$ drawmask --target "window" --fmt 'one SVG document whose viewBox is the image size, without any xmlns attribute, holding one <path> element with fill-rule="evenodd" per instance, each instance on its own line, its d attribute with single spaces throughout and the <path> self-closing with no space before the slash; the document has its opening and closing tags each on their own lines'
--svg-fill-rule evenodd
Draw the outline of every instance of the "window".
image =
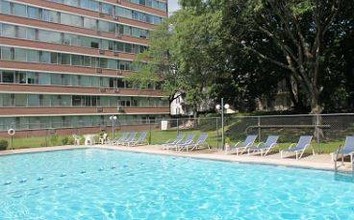
<svg viewBox="0 0 354 220">
<path fill-rule="evenodd" d="M 3 71 L 2 74 L 2 82 L 5 83 L 14 83 L 14 72 L 7 71 Z"/>
<path fill-rule="evenodd" d="M 96 19 L 84 18 L 84 27 L 90 29 L 96 30 L 97 28 L 97 21 Z"/>
<path fill-rule="evenodd" d="M 97 1 L 91 0 L 80 0 L 80 7 L 83 8 L 90 10 L 97 11 L 99 10 L 99 5 Z"/>
<path fill-rule="evenodd" d="M 27 105 L 27 95 L 25 94 L 15 94 L 14 97 L 14 102 L 15 106 L 19 106 L 23 107 Z"/>
<path fill-rule="evenodd" d="M 58 53 L 52 52 L 50 55 L 50 59 L 52 64 L 58 64 Z"/>
<path fill-rule="evenodd" d="M 79 6 L 79 0 L 64 0 L 64 2 L 62 3 L 69 5 L 77 7 Z"/>
<path fill-rule="evenodd" d="M 23 27 L 17 27 L 16 30 L 16 37 L 24 39 L 26 39 L 27 35 L 26 37 L 27 28 Z"/>
<path fill-rule="evenodd" d="M 109 32 L 109 22 L 99 20 L 98 23 L 98 30 L 101 31 L 105 32 Z"/>
<path fill-rule="evenodd" d="M 40 62 L 43 63 L 51 63 L 50 56 L 51 58 L 51 54 L 50 52 L 42 51 L 40 53 Z"/>
<path fill-rule="evenodd" d="M 9 37 L 15 37 L 16 34 L 15 27 L 14 25 L 2 24 L 2 36 Z"/>
<path fill-rule="evenodd" d="M 27 8 L 27 13 L 29 18 L 38 19 L 40 19 L 40 9 L 38 8 L 33 7 L 29 6 Z"/>
<path fill-rule="evenodd" d="M 19 83 L 23 84 L 21 83 L 26 83 L 26 72 L 17 72 L 16 70 L 15 75 L 15 83 Z"/>
<path fill-rule="evenodd" d="M 40 99 L 39 95 L 35 95 L 29 94 L 28 97 L 28 106 L 40 106 Z"/>
<path fill-rule="evenodd" d="M 43 42 L 56 43 L 61 43 L 61 34 L 59 33 L 54 32 L 50 31 L 39 30 L 38 33 L 38 40 Z"/>
<path fill-rule="evenodd" d="M 49 85 L 51 81 L 51 79 L 50 74 L 46 73 L 38 73 L 38 83 L 44 85 Z"/>
<path fill-rule="evenodd" d="M 102 6 L 102 13 L 108 14 L 112 16 L 113 16 L 114 12 L 114 9 L 112 5 L 103 3 Z"/>
<path fill-rule="evenodd" d="M 59 54 L 59 64 L 70 65 L 71 63 L 71 58 L 69 54 Z"/>
<path fill-rule="evenodd" d="M 17 4 L 13 4 L 13 14 L 17 16 L 26 16 L 26 7 L 25 5 Z"/>
<path fill-rule="evenodd" d="M 1 5 L 0 10 L 1 8 L 1 13 L 7 14 L 11 14 L 11 11 L 10 2 L 4 1 L 0 1 Z"/>
<path fill-rule="evenodd" d="M 4 60 L 13 60 L 14 58 L 14 52 L 13 48 L 5 47 L 1 47 L 1 59 Z"/>
<path fill-rule="evenodd" d="M 42 12 L 42 20 L 55 23 L 59 23 L 59 17 L 60 17 L 58 12 L 46 10 L 43 9 Z"/>
<path fill-rule="evenodd" d="M 40 60 L 39 51 L 29 50 L 27 52 L 27 61 L 30 62 L 39 62 Z"/>
<path fill-rule="evenodd" d="M 83 21 L 82 17 L 74 15 L 71 15 L 63 13 L 61 15 L 61 23 L 66 25 L 82 27 L 83 25 Z"/>
<path fill-rule="evenodd" d="M 83 56 L 77 55 L 72 55 L 72 65 L 76 65 L 81 66 L 83 65 L 83 58 L 82 60 Z"/>
<path fill-rule="evenodd" d="M 14 51 L 14 60 L 17 61 L 25 62 L 27 61 L 26 56 L 26 52 L 28 52 L 24 49 L 15 48 Z"/>
<path fill-rule="evenodd" d="M 36 30 L 32 28 L 27 28 L 27 39 L 32 40 L 36 40 Z"/>
</svg>

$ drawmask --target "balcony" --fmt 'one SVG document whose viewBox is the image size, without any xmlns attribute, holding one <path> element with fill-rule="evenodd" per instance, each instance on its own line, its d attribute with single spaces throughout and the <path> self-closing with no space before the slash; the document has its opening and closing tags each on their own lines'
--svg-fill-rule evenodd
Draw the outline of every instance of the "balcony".
<svg viewBox="0 0 354 220">
<path fill-rule="evenodd" d="M 114 88 L 106 88 L 90 87 L 68 86 L 48 85 L 26 84 L 0 84 L 0 90 L 5 93 L 32 93 L 43 94 L 41 93 L 49 94 L 53 94 L 70 95 L 74 94 L 79 95 L 105 95 L 109 96 L 113 95 L 126 96 L 131 96 L 152 97 L 163 97 L 161 90 L 143 89 L 118 88 L 120 89 Z"/>
<path fill-rule="evenodd" d="M 68 45 L 48 43 L 45 42 L 33 41 L 22 39 L 8 38 L 4 37 L 0 37 L 0 41 L 2 45 L 15 46 L 17 46 L 27 48 L 31 48 L 40 49 L 46 51 L 48 50 L 53 51 L 69 53 L 73 53 L 73 51 L 76 55 L 77 53 L 88 56 L 103 56 L 106 58 L 115 58 L 119 57 L 119 59 L 132 61 L 134 60 L 136 55 L 135 54 L 115 52 L 106 50 L 101 50 L 94 48 L 83 47 Z"/>
<path fill-rule="evenodd" d="M 15 70 L 32 71 L 46 72 L 59 73 L 83 74 L 96 75 L 117 76 L 118 75 L 123 76 L 123 77 L 128 75 L 131 74 L 131 71 L 127 71 L 107 69 L 96 68 L 80 66 L 62 65 L 53 64 L 33 63 L 22 62 L 12 61 L 8 61 L 0 60 L 0 67 L 3 68 Z M 100 69 L 100 73 L 96 70 Z"/>
<path fill-rule="evenodd" d="M 79 14 L 83 16 L 88 16 L 92 17 L 101 18 L 100 13 L 98 12 L 88 10 L 80 8 L 68 6 L 69 5 L 50 3 L 52 2 L 40 0 L 22 0 L 23 3 L 27 3 L 35 5 L 40 7 L 49 8 L 59 11 L 63 11 L 75 14 Z M 135 26 L 143 28 L 153 29 L 157 26 L 152 24 L 151 24 L 131 19 L 124 19 L 123 23 L 131 26 Z M 113 17 L 108 15 L 103 14 L 105 20 L 115 21 Z M 164 12 L 162 16 L 167 16 Z M 143 11 L 147 11 L 144 7 Z M 117 4 L 117 1 L 113 2 Z"/>
<path fill-rule="evenodd" d="M 0 115 L 5 116 L 13 117 L 30 116 L 58 116 L 81 115 L 108 115 L 113 114 L 118 115 L 122 114 L 133 115 L 143 115 L 147 114 L 151 115 L 156 114 L 169 114 L 169 107 L 123 107 L 123 111 L 122 111 L 116 107 L 0 107 Z"/>
<path fill-rule="evenodd" d="M 9 23 L 26 25 L 45 28 L 49 29 L 54 31 L 61 30 L 75 34 L 81 34 L 88 35 L 94 37 L 98 37 L 97 31 L 94 30 L 77 27 L 60 24 L 56 23 L 52 23 L 39 20 L 31 19 L 20 17 L 10 15 L 0 14 L 0 21 L 5 22 L 9 22 Z M 132 37 L 132 36 L 121 35 L 120 37 L 119 35 L 119 40 L 127 41 L 128 42 L 147 45 L 148 44 L 148 40 L 143 38 Z M 103 37 L 108 38 L 112 40 L 116 40 L 118 39 L 116 35 L 117 34 L 112 33 L 102 32 L 100 36 L 101 37 Z"/>
</svg>

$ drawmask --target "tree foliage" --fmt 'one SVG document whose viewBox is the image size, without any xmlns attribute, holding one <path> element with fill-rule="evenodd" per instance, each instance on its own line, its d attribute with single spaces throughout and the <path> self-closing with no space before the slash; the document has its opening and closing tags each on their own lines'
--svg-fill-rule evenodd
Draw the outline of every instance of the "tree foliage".
<svg viewBox="0 0 354 220">
<path fill-rule="evenodd" d="M 290 98 L 294 104 L 297 111 L 319 113 L 323 111 L 338 111 L 353 108 L 349 101 L 353 99 L 353 56 L 354 1 L 334 0 L 180 0 L 182 9 L 166 20 L 157 30 L 152 33 L 149 50 L 139 56 L 137 64 L 141 70 L 130 79 L 147 83 L 163 80 L 163 89 L 171 100 L 177 91 L 187 93 L 187 102 L 197 109 L 199 104 L 208 97 L 214 99 L 225 97 L 226 101 L 239 109 L 255 110 L 254 99 L 262 97 L 272 97 L 277 91 L 277 83 L 285 79 Z"/>
</svg>

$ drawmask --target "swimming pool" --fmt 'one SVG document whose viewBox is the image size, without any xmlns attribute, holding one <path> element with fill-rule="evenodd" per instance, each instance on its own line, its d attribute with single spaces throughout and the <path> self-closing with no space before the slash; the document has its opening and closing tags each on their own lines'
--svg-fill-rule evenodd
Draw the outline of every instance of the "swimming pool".
<svg viewBox="0 0 354 220">
<path fill-rule="evenodd" d="M 176 157 L 124 152 L 100 149 L 81 149 L 74 150 L 4 156 L 0 156 L 0 219 L 138 219 L 297 219 L 354 219 L 354 180 L 352 176 L 325 171 L 258 165 L 251 165 Z"/>
</svg>

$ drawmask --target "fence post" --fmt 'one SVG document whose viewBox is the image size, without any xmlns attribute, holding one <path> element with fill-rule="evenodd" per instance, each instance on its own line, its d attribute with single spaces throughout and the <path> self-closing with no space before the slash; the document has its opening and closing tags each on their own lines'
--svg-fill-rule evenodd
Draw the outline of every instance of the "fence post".
<svg viewBox="0 0 354 220">
<path fill-rule="evenodd" d="M 258 128 L 258 140 L 261 141 L 261 126 L 260 128 L 261 124 L 261 118 L 262 117 L 258 116 L 258 124 L 257 122 Z"/>
<path fill-rule="evenodd" d="M 149 145 L 151 145 L 151 141 L 152 137 L 151 138 L 152 132 L 151 130 L 152 130 L 151 126 L 151 122 L 150 117 L 148 117 L 149 127 L 149 142 L 148 140 Z"/>
<path fill-rule="evenodd" d="M 217 116 L 216 121 L 216 138 L 217 142 L 216 140 L 217 144 L 217 147 L 219 150 L 220 146 L 220 141 L 219 126 L 219 121 L 218 123 L 219 119 Z"/>
</svg>

